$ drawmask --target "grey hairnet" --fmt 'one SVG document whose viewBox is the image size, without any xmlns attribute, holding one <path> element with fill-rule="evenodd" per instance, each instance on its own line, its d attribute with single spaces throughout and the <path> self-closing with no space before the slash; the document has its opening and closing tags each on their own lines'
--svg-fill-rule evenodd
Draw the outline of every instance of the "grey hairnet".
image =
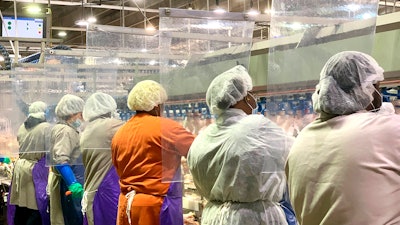
<svg viewBox="0 0 400 225">
<path fill-rule="evenodd" d="M 364 53 L 353 51 L 344 51 L 332 56 L 325 64 L 320 74 L 320 79 L 312 98 L 313 102 L 313 106 L 316 112 L 324 112 L 337 115 L 343 115 L 352 113 L 366 109 L 368 105 L 372 102 L 374 91 L 377 91 L 373 85 L 380 81 L 384 80 L 383 73 L 384 71 L 372 57 Z"/>
<path fill-rule="evenodd" d="M 117 105 L 116 102 L 113 97 L 107 94 L 99 92 L 92 94 L 86 101 L 83 110 L 83 119 L 86 121 L 90 121 L 94 119 L 95 118 L 108 113 L 112 113 L 117 109 Z"/>
<path fill-rule="evenodd" d="M 55 109 L 56 116 L 61 119 L 68 116 L 78 113 L 83 111 L 84 103 L 83 99 L 77 96 L 70 94 L 65 94 L 58 103 Z"/>
<path fill-rule="evenodd" d="M 34 102 L 30 105 L 28 110 L 29 112 L 28 118 L 29 117 L 33 117 L 39 119 L 45 119 L 45 112 L 47 108 L 47 104 L 45 102 L 41 101 L 37 101 L 35 102 Z"/>
<path fill-rule="evenodd" d="M 216 77 L 215 77 L 208 88 L 206 95 L 206 101 L 212 113 L 218 115 L 235 104 L 246 96 L 248 91 L 252 90 L 252 80 L 246 69 L 242 66 L 238 65 L 229 70 L 224 72 Z"/>
<path fill-rule="evenodd" d="M 158 83 L 154 81 L 150 80 L 143 80 L 145 81 L 138 82 L 129 93 L 127 101 L 128 108 L 134 111 L 150 111 L 156 106 L 165 103 L 168 97 L 166 92 L 164 88 Z"/>
</svg>

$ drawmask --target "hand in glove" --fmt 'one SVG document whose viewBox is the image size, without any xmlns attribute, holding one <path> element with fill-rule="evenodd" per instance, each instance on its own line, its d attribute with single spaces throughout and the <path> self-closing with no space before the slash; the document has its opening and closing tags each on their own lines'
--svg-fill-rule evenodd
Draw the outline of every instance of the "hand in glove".
<svg viewBox="0 0 400 225">
<path fill-rule="evenodd" d="M 11 161 L 9 157 L 0 157 L 0 162 L 2 162 L 6 164 L 10 164 Z"/>
<path fill-rule="evenodd" d="M 68 187 L 69 191 L 72 193 L 72 197 L 75 198 L 82 198 L 84 191 L 84 190 L 81 184 L 79 183 L 74 183 L 69 186 Z"/>
<path fill-rule="evenodd" d="M 58 170 L 65 182 L 68 187 L 69 191 L 72 193 L 72 197 L 75 198 L 82 198 L 84 190 L 83 189 L 82 185 L 79 183 L 78 183 L 72 170 L 69 164 L 63 164 L 62 165 L 58 165 L 54 167 Z M 66 195 L 67 195 L 71 194 L 67 192 Z"/>
</svg>

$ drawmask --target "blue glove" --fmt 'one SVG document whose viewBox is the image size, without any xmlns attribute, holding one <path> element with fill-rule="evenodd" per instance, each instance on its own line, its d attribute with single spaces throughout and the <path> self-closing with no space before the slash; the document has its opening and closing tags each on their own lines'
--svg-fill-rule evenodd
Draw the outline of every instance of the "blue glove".
<svg viewBox="0 0 400 225">
<path fill-rule="evenodd" d="M 2 162 L 8 164 L 9 164 L 11 160 L 10 159 L 9 157 L 0 157 L 0 162 Z"/>
<path fill-rule="evenodd" d="M 82 198 L 83 194 L 83 188 L 81 184 L 77 182 L 76 178 L 70 166 L 71 165 L 65 164 L 61 165 L 56 165 L 55 167 L 59 172 L 63 178 L 65 182 L 68 187 L 69 191 L 73 192 L 72 193 L 72 197 L 77 198 Z"/>
</svg>

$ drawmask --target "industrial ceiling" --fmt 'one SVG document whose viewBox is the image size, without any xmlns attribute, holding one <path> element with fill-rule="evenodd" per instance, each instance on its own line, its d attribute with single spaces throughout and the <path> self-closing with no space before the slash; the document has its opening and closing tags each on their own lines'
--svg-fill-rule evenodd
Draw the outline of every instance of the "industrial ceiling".
<svg viewBox="0 0 400 225">
<path fill-rule="evenodd" d="M 73 48 L 85 48 L 86 33 L 85 28 L 76 24 L 77 20 L 86 19 L 91 16 L 97 19 L 96 24 L 140 28 L 144 28 L 148 26 L 153 26 L 157 29 L 159 17 L 159 8 L 166 7 L 173 8 L 203 10 L 213 10 L 219 7 L 231 12 L 246 12 L 254 8 L 263 14 L 272 4 L 272 0 L 218 0 L 214 1 L 206 0 L 1 0 L 0 4 L 0 8 L 2 15 L 8 15 L 27 16 L 26 8 L 33 3 L 39 5 L 42 9 L 41 14 L 47 21 L 51 21 L 51 28 L 48 35 L 55 41 L 51 43 L 52 46 L 63 45 Z M 257 21 L 253 36 L 255 42 L 268 38 L 269 21 L 261 19 Z M 400 1 L 392 0 L 380 1 L 378 14 L 382 15 L 400 11 Z M 22 57 L 38 52 L 42 46 L 38 43 L 21 42 L 19 45 L 20 53 Z M 3 40 L 0 44 L 4 44 L 8 51 L 12 49 Z M 67 35 L 63 37 L 58 36 L 60 31 L 64 31 Z"/>
</svg>

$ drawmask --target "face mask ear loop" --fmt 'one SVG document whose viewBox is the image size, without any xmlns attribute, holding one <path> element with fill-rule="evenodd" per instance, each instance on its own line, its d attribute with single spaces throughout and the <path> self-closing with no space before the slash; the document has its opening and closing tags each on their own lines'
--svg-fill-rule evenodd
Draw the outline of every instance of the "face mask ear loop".
<svg viewBox="0 0 400 225">
<path fill-rule="evenodd" d="M 249 106 L 252 111 L 256 108 L 253 108 L 251 105 L 251 103 L 250 105 L 247 99 L 249 98 L 247 97 L 244 98 L 245 103 Z"/>
<path fill-rule="evenodd" d="M 376 108 L 374 104 L 373 105 L 373 100 L 370 104 L 372 105 L 373 109 L 370 110 L 370 112 L 375 112 L 379 110 L 381 108 Z M 382 103 L 383 101 L 383 97 L 381 93 L 375 88 L 375 85 L 374 88 L 374 92 L 378 92 L 377 93 L 380 97 Z"/>
</svg>

